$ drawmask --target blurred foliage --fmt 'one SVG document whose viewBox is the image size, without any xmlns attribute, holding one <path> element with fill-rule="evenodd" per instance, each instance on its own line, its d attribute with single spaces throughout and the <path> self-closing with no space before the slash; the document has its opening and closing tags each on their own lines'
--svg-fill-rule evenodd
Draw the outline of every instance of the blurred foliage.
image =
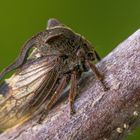
<svg viewBox="0 0 140 140">
<path fill-rule="evenodd" d="M 102 57 L 106 55 L 118 44 L 125 39 L 134 32 L 140 27 L 140 7 L 139 9 L 140 1 L 138 0 L 129 1 L 131 0 L 119 0 L 115 1 L 109 0 L 104 1 L 98 0 L 53 0 L 7 0 L 3 1 L 1 0 L 0 3 L 0 70 L 1 70 L 14 60 L 17 56 L 23 43 L 29 38 L 33 35 L 45 29 L 46 27 L 46 22 L 49 18 L 53 17 L 57 18 L 64 23 L 69 26 L 77 32 L 81 34 L 85 37 L 92 42 L 96 49 Z M 130 136 L 129 136 L 127 140 L 136 140 L 140 139 L 140 129 L 138 129 Z"/>
</svg>

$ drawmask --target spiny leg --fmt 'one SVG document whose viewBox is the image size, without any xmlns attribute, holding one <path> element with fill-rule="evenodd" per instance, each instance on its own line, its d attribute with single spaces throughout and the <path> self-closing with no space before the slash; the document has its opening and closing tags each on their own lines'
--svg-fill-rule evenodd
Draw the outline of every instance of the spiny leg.
<svg viewBox="0 0 140 140">
<path fill-rule="evenodd" d="M 104 90 L 106 91 L 108 89 L 105 85 L 103 81 L 103 76 L 98 70 L 94 64 L 87 60 L 86 63 L 86 65 L 90 67 L 93 72 L 98 80 L 100 80 L 100 81 L 102 85 Z"/>
<path fill-rule="evenodd" d="M 38 122 L 41 123 L 44 119 L 46 116 L 48 112 L 56 102 L 58 98 L 62 92 L 65 87 L 66 83 L 66 78 L 68 77 L 64 76 L 61 80 L 60 83 L 55 92 L 52 96 L 50 100 L 45 108 L 41 113 L 41 115 Z"/>
<path fill-rule="evenodd" d="M 69 95 L 69 99 L 70 109 L 70 113 L 71 115 L 75 113 L 74 105 L 74 101 L 77 93 L 77 79 L 76 72 L 74 71 L 71 76 L 71 85 Z"/>
</svg>

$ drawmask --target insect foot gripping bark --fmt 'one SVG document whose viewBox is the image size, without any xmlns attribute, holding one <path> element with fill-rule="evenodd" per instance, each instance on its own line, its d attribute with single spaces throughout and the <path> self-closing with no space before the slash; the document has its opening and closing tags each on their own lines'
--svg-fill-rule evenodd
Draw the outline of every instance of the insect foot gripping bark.
<svg viewBox="0 0 140 140">
<path fill-rule="evenodd" d="M 3 94 L 3 96 L 0 100 L 0 128 L 4 129 L 10 127 L 19 122 L 23 122 L 23 120 L 27 120 L 39 115 L 39 122 L 43 122 L 44 118 L 48 112 L 56 102 L 68 84 L 71 83 L 70 86 L 69 96 L 70 114 L 72 114 L 75 112 L 74 107 L 74 102 L 77 92 L 77 83 L 80 78 L 82 73 L 91 69 L 97 78 L 102 83 L 103 77 L 95 66 L 92 62 L 96 59 L 99 61 L 100 57 L 89 42 L 82 36 L 76 33 L 68 27 L 64 25 L 55 19 L 49 19 L 47 29 L 37 34 L 29 39 L 23 46 L 20 54 L 16 60 L 9 66 L 3 70 L 0 74 L 0 80 L 2 80 L 4 76 L 12 70 L 17 70 L 12 78 L 12 83 L 8 85 L 9 89 L 8 94 Z M 0 86 L 3 87 L 3 85 Z"/>
</svg>

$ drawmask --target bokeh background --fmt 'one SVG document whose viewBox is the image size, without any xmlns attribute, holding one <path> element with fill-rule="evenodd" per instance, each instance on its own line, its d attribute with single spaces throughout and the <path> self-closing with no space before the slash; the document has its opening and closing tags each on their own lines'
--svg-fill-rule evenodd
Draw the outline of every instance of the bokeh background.
<svg viewBox="0 0 140 140">
<path fill-rule="evenodd" d="M 125 39 L 139 28 L 140 28 L 140 0 L 119 0 L 115 1 L 111 0 L 54 0 L 4 0 L 0 0 L 0 71 L 14 60 L 18 54 L 21 47 L 24 42 L 33 35 L 40 31 L 44 30 L 46 28 L 46 24 L 48 19 L 53 17 L 57 18 L 67 25 L 69 26 L 77 32 L 83 35 L 92 42 L 99 54 L 103 57 L 109 53 L 118 44 Z M 138 128 L 125 140 L 140 140 L 140 128 Z"/>
</svg>

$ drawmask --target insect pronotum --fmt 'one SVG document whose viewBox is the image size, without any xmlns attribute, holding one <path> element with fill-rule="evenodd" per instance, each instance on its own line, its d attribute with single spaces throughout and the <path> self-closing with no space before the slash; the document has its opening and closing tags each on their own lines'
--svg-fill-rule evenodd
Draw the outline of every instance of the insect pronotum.
<svg viewBox="0 0 140 140">
<path fill-rule="evenodd" d="M 1 112 L 0 121 L 0 126 L 7 122 L 11 118 L 14 116 L 20 117 L 18 116 L 29 113 L 33 115 L 36 114 L 40 114 L 39 123 L 43 120 L 45 116 L 52 107 L 56 102 L 60 96 L 66 86 L 70 83 L 69 99 L 70 111 L 72 115 L 75 111 L 73 106 L 77 91 L 77 83 L 82 73 L 90 69 L 92 70 L 98 80 L 102 81 L 103 77 L 100 73 L 96 67 L 92 62 L 92 61 L 96 59 L 99 61 L 100 57 L 90 43 L 82 36 L 76 33 L 72 30 L 58 21 L 57 19 L 49 19 L 47 29 L 37 34 L 27 41 L 23 46 L 20 54 L 18 58 L 9 66 L 3 70 L 0 74 L 0 81 L 8 73 L 13 70 L 19 69 L 16 73 L 22 78 L 15 82 L 19 84 L 18 91 L 26 87 L 26 88 L 31 87 L 38 83 L 39 83 L 38 88 L 32 91 L 29 91 L 24 94 L 17 92 L 12 93 L 3 99 L 0 103 L 0 114 Z M 31 59 L 29 56 L 31 54 L 29 53 L 32 48 L 37 48 L 33 51 Z M 37 55 L 39 53 L 40 57 L 32 57 Z M 20 85 L 21 81 L 22 85 Z"/>
</svg>

